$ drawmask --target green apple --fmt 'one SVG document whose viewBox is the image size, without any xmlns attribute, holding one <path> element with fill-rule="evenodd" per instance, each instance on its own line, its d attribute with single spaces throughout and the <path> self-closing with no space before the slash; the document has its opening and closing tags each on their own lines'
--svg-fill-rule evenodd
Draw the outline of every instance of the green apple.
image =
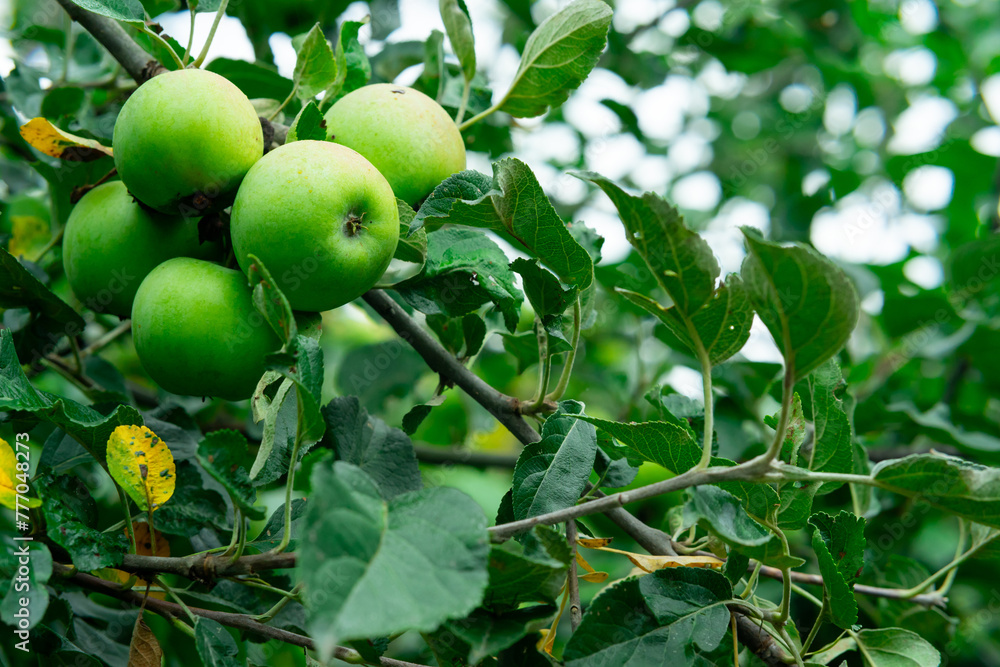
<svg viewBox="0 0 1000 667">
<path fill-rule="evenodd" d="M 216 396 L 230 400 L 242 400 L 250 397 L 265 370 L 265 356 L 280 349 L 280 340 L 252 303 L 252 293 L 246 278 L 241 272 L 208 262 L 189 258 L 173 258 L 155 268 L 142 283 L 135 298 L 132 311 L 132 332 L 137 355 L 144 369 L 160 387 L 175 394 L 199 396 Z"/>
<path fill-rule="evenodd" d="M 351 149 L 328 142 L 303 140 L 284 145 L 270 152 L 250 170 L 239 189 L 232 211 L 230 231 L 237 260 L 244 271 L 249 271 L 251 253 L 259 258 L 287 297 L 293 309 L 317 312 L 333 309 L 354 299 L 375 285 L 390 263 L 398 241 L 399 225 L 397 204 L 390 186 L 371 163 Z"/>
<path fill-rule="evenodd" d="M 79 300 L 92 310 L 126 317 L 130 314 L 134 297 L 142 281 L 156 266 L 169 259 L 180 256 L 214 258 L 219 252 L 219 244 L 199 243 L 198 219 L 164 215 L 147 210 L 133 200 L 122 181 L 113 181 L 98 186 L 85 194 L 72 210 L 65 228 L 63 243 L 63 264 L 70 287 Z"/>
<path fill-rule="evenodd" d="M 202 69 L 186 69 L 161 74 L 142 84 L 126 101 L 116 121 L 113 138 L 115 165 L 122 180 L 134 196 L 146 205 L 162 212 L 198 215 L 223 209 L 230 204 L 241 181 L 250 168 L 263 155 L 263 136 L 260 121 L 252 104 L 242 91 L 220 75 Z"/>
<path fill-rule="evenodd" d="M 465 169 L 466 157 L 464 142 L 456 125 L 447 112 L 433 99 L 414 89 L 394 84 L 372 84 L 353 91 L 336 102 L 325 114 L 328 139 L 353 149 L 371 161 L 390 183 L 396 196 L 414 207 L 448 176 Z"/>
</svg>

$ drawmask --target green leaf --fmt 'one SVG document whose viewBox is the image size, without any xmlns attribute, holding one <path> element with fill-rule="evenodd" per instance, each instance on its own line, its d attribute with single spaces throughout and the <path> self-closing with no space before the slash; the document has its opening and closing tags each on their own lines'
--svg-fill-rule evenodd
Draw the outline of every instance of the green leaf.
<svg viewBox="0 0 1000 667">
<path fill-rule="evenodd" d="M 269 371 L 262 379 L 252 399 L 252 403 L 255 422 L 264 421 L 262 431 L 261 442 L 254 461 L 249 472 L 249 478 L 257 485 L 265 484 L 277 478 L 270 475 L 278 474 L 272 465 L 271 474 L 264 475 L 264 479 L 260 479 L 261 473 L 268 467 L 276 441 L 279 417 L 293 384 L 292 380 L 283 377 L 273 397 L 269 397 L 265 392 L 265 388 L 272 382 L 272 377 L 281 377 L 276 371 Z M 281 448 L 287 448 L 287 437 Z"/>
<path fill-rule="evenodd" d="M 936 508 L 994 528 L 1000 528 L 1000 469 L 984 466 L 958 458 L 937 454 L 917 454 L 898 459 L 884 461 L 873 467 L 872 476 L 880 487 L 908 496 Z"/>
<path fill-rule="evenodd" d="M 283 538 L 284 526 L 284 513 L 285 505 L 283 502 L 271 515 L 265 525 L 253 540 L 247 543 L 247 549 L 252 553 L 262 553 L 277 547 Z M 307 499 L 293 499 L 291 512 L 292 526 L 292 538 L 287 548 L 289 552 L 297 549 L 297 538 L 300 533 L 307 503 Z"/>
<path fill-rule="evenodd" d="M 779 485 L 779 493 L 780 505 L 778 511 L 778 526 L 783 529 L 799 530 L 805 527 L 812 512 L 812 507 L 817 491 L 824 484 L 817 482 L 807 484 L 799 482 L 787 482 Z"/>
<path fill-rule="evenodd" d="M 856 325 L 860 311 L 857 291 L 843 270 L 808 246 L 800 244 L 785 246 L 764 240 L 757 229 L 745 227 L 743 231 L 749 253 L 742 266 L 742 277 L 755 309 L 771 333 L 796 382 L 841 350 Z"/>
<path fill-rule="evenodd" d="M 864 536 L 865 520 L 847 511 L 841 511 L 836 517 L 825 513 L 814 514 L 808 521 L 813 528 L 812 545 L 818 561 L 824 584 L 824 593 L 828 602 L 828 610 L 833 623 L 843 629 L 848 629 L 858 622 L 858 607 L 853 592 L 853 582 L 860 574 L 863 564 L 866 541 Z"/>
<path fill-rule="evenodd" d="M 280 75 L 275 68 L 240 60 L 217 58 L 206 65 L 205 69 L 222 75 L 243 91 L 251 99 L 263 98 L 267 99 L 282 100 L 288 97 L 295 85 L 292 81 Z"/>
<path fill-rule="evenodd" d="M 632 464 L 626 456 L 614 458 L 614 455 L 619 453 L 612 443 L 612 438 L 603 432 L 598 435 L 598 449 L 594 464 L 594 469 L 599 478 L 598 485 L 603 488 L 619 488 L 630 485 L 635 479 L 639 471 L 638 466 Z"/>
<path fill-rule="evenodd" d="M 522 276 L 523 282 L 523 290 L 536 314 L 545 326 L 552 326 L 573 303 L 577 295 L 576 287 L 563 288 L 556 276 L 539 265 L 537 261 L 517 258 L 510 265 L 512 270 Z"/>
<path fill-rule="evenodd" d="M 537 335 L 533 330 L 519 334 L 502 334 L 502 343 L 505 351 L 515 359 L 518 375 L 523 374 L 526 370 L 539 362 L 539 352 Z"/>
<path fill-rule="evenodd" d="M 715 486 L 705 485 L 687 489 L 688 501 L 684 506 L 683 515 L 685 525 L 701 524 L 712 533 L 730 545 L 737 546 L 758 547 L 766 544 L 772 540 L 773 536 L 769 530 L 751 518 L 744 510 L 735 496 Z"/>
<path fill-rule="evenodd" d="M 198 466 L 189 461 L 182 460 L 176 462 L 176 473 L 175 488 L 171 501 L 156 510 L 155 528 L 164 533 L 189 537 L 204 529 L 221 531 L 226 528 L 226 500 L 214 486 L 210 488 L 208 484 L 214 484 L 212 478 Z"/>
<path fill-rule="evenodd" d="M 412 392 L 415 382 L 429 371 L 426 363 L 409 345 L 397 339 L 355 347 L 344 356 L 337 373 L 336 384 L 341 393 L 357 395 L 361 403 L 378 410 L 389 397 L 406 397 Z"/>
<path fill-rule="evenodd" d="M 532 33 L 526 42 L 519 67 L 509 90 L 497 106 L 513 116 L 521 118 L 541 115 L 550 108 L 559 107 L 591 72 L 605 46 L 612 17 L 612 9 L 600 0 L 576 0 L 541 23 Z"/>
<path fill-rule="evenodd" d="M 643 577 L 626 579 L 606 589 L 591 603 L 580 625 L 567 644 L 563 656 L 567 667 L 657 667 L 681 667 L 716 663 L 705 656 L 719 647 L 729 627 L 730 615 L 723 602 L 733 597 L 730 585 L 721 574 L 707 569 L 685 568 L 672 568 L 659 570 Z"/>
<path fill-rule="evenodd" d="M 215 620 L 200 616 L 196 618 L 194 626 L 195 642 L 199 656 L 206 667 L 244 667 L 246 662 L 239 659 L 239 648 L 232 636 L 227 629 Z"/>
<path fill-rule="evenodd" d="M 720 272 L 718 263 L 710 248 L 701 236 L 686 226 L 678 210 L 657 194 L 648 192 L 639 197 L 630 195 L 605 177 L 592 172 L 576 172 L 577 177 L 594 183 L 608 195 L 617 209 L 625 227 L 628 240 L 644 259 L 659 283 L 681 313 L 691 316 L 711 299 L 715 291 L 715 282 Z"/>
<path fill-rule="evenodd" d="M 64 335 L 76 336 L 82 332 L 85 324 L 83 318 L 44 285 L 4 248 L 0 247 L 0 309 L 26 308 L 39 317 L 44 331 L 55 332 L 48 342 L 55 343 Z"/>
<path fill-rule="evenodd" d="M 265 516 L 264 509 L 255 506 L 256 492 L 247 472 L 248 447 L 246 438 L 238 432 L 230 430 L 221 430 L 206 434 L 204 439 L 200 442 L 198 450 L 198 460 L 208 473 L 225 488 L 233 501 L 245 515 L 252 520 L 262 520 Z"/>
<path fill-rule="evenodd" d="M 366 85 L 371 77 L 372 72 L 371 65 L 364 50 L 358 39 L 359 29 L 369 22 L 368 16 L 362 21 L 342 21 L 340 28 L 340 34 L 336 45 L 335 56 L 337 68 L 337 76 L 333 88 L 323 101 L 324 109 L 338 98 Z"/>
<path fill-rule="evenodd" d="M 696 442 L 691 431 L 677 424 L 666 422 L 624 423 L 599 419 L 582 414 L 579 418 L 595 425 L 635 452 L 643 460 L 656 463 L 676 474 L 680 474 L 697 465 L 701 456 L 701 445 Z"/>
<path fill-rule="evenodd" d="M 321 409 L 327 428 L 320 445 L 333 450 L 337 459 L 360 467 L 379 488 L 383 498 L 390 499 L 404 492 L 420 490 L 423 486 L 415 453 L 409 437 L 399 429 L 391 428 L 382 420 L 369 415 L 356 397 L 342 397 L 334 399 Z"/>
<path fill-rule="evenodd" d="M 732 549 L 728 553 L 725 564 L 721 570 L 731 585 L 735 585 L 746 575 L 750 561 L 750 557 L 742 552 Z"/>
<path fill-rule="evenodd" d="M 808 468 L 815 471 L 833 473 L 852 473 L 854 468 L 853 453 L 853 437 L 851 425 L 841 400 L 835 395 L 835 391 L 844 383 L 840 368 L 835 359 L 830 359 L 814 371 L 808 378 L 812 405 L 814 428 L 813 445 L 809 455 Z M 826 483 L 819 488 L 819 494 L 829 493 L 842 485 L 836 483 Z"/>
<path fill-rule="evenodd" d="M 995 452 L 1000 452 L 1000 437 L 986 432 L 965 429 L 955 424 L 952 418 L 950 406 L 944 403 L 937 403 L 925 411 L 921 411 L 912 401 L 898 401 L 884 407 L 888 413 L 902 413 L 920 427 L 920 433 L 935 441 L 953 445 L 974 457 L 982 457 L 988 453 L 993 454 L 990 458 L 995 459 Z"/>
<path fill-rule="evenodd" d="M 292 80 L 297 84 L 297 96 L 304 101 L 311 99 L 334 83 L 338 75 L 338 69 L 334 54 L 318 22 L 304 36 L 299 36 L 292 44 L 296 46 L 297 58 Z"/>
<path fill-rule="evenodd" d="M 465 618 L 447 621 L 443 627 L 443 632 L 450 632 L 464 644 L 463 651 L 469 664 L 477 665 L 486 658 L 495 655 L 518 642 L 523 637 L 547 627 L 557 609 L 552 605 L 536 605 L 498 613 L 479 608 Z"/>
<path fill-rule="evenodd" d="M 305 522 L 308 527 L 301 541 L 297 571 L 305 586 L 310 632 L 322 660 L 328 660 L 337 642 L 414 630 L 428 633 L 448 619 L 467 615 L 480 603 L 488 580 L 487 567 L 489 548 L 486 519 L 476 502 L 456 489 L 439 487 L 399 495 L 384 502 L 375 483 L 359 468 L 340 461 L 332 465 L 317 465 L 312 474 L 310 499 Z"/>
<path fill-rule="evenodd" d="M 450 177 L 437 187 L 420 207 L 414 225 L 420 224 L 433 218 L 448 222 L 490 229 L 510 238 L 518 245 L 539 259 L 565 283 L 583 291 L 592 283 L 594 273 L 592 257 L 573 236 L 548 199 L 530 168 L 524 163 L 514 158 L 506 158 L 493 163 L 493 179 L 474 171 L 464 171 Z"/>
<path fill-rule="evenodd" d="M 315 100 L 310 99 L 297 114 L 288 131 L 286 143 L 302 140 L 326 141 L 326 123 Z"/>
<path fill-rule="evenodd" d="M 427 256 L 424 268 L 420 275 L 398 284 L 395 288 L 412 307 L 426 314 L 442 314 L 454 317 L 470 313 L 486 303 L 493 302 L 503 315 L 507 328 L 513 332 L 516 326 L 523 297 L 515 287 L 513 275 L 509 268 L 506 256 L 500 248 L 482 232 L 461 228 L 451 228 L 427 234 Z"/>
<path fill-rule="evenodd" d="M 855 639 L 868 667 L 938 667 L 941 663 L 941 654 L 932 645 L 915 633 L 901 628 L 885 628 L 883 629 L 868 629 L 855 633 Z"/>
<path fill-rule="evenodd" d="M 41 622 L 49 605 L 49 593 L 46 585 L 52 575 L 53 563 L 50 551 L 44 543 L 36 541 L 15 543 L 7 538 L 0 545 L 0 589 L 5 591 L 0 603 L 0 621 L 10 626 L 30 630 Z M 26 553 L 31 564 L 25 577 L 19 570 L 21 565 L 20 560 Z M 27 626 L 20 626 L 19 621 L 25 619 L 25 611 Z M 26 597 L 28 601 L 27 605 L 22 605 L 20 601 Z M 5 632 L 12 633 L 12 628 L 5 628 Z"/>
<path fill-rule="evenodd" d="M 317 340 L 310 336 L 298 335 L 285 346 L 292 351 L 279 352 L 268 356 L 268 368 L 295 382 L 298 414 L 296 436 L 302 443 L 313 444 L 323 435 L 325 424 L 320 413 L 320 404 L 324 372 L 323 351 Z"/>
<path fill-rule="evenodd" d="M 64 116 L 77 116 L 81 112 L 86 100 L 86 93 L 82 88 L 74 87 L 56 87 L 47 91 L 41 105 L 41 115 L 51 119 L 58 119 Z"/>
<path fill-rule="evenodd" d="M 86 10 L 119 21 L 134 23 L 142 23 L 145 19 L 143 7 L 139 0 L 72 0 L 73 3 Z"/>
<path fill-rule="evenodd" d="M 687 490 L 689 501 L 684 505 L 683 516 L 685 525 L 698 524 L 735 549 L 763 563 L 777 567 L 797 567 L 805 562 L 800 558 L 785 554 L 781 542 L 766 528 L 752 518 L 744 508 L 746 501 L 721 485 L 697 486 Z"/>
<path fill-rule="evenodd" d="M 466 81 L 471 81 L 477 70 L 474 37 L 469 12 L 464 0 L 440 0 L 440 12 L 453 50 L 459 61 Z"/>
<path fill-rule="evenodd" d="M 730 274 L 711 299 L 691 316 L 692 324 L 707 352 L 712 366 L 721 363 L 740 351 L 748 339 L 753 319 L 753 311 L 742 283 L 736 274 Z M 616 292 L 623 295 L 630 301 L 658 318 L 665 327 L 693 354 L 697 354 L 695 343 L 676 307 L 665 308 L 654 300 L 642 294 L 618 288 Z"/>
<path fill-rule="evenodd" d="M 79 404 L 72 400 L 36 390 L 24 375 L 14 349 L 11 331 L 7 329 L 0 329 L 0 410 L 30 413 L 37 420 L 51 423 L 61 428 L 71 437 L 81 444 L 102 466 L 106 466 L 106 454 L 107 440 L 116 427 L 122 425 L 141 425 L 143 421 L 139 412 L 130 406 L 118 405 L 110 415 L 103 415 L 90 407 Z"/>
<path fill-rule="evenodd" d="M 566 415 L 582 413 L 583 405 L 574 401 L 563 401 L 556 412 L 547 419 L 543 427 L 540 441 L 527 445 L 523 450 L 515 466 L 513 476 L 513 506 L 515 518 L 519 520 L 574 506 L 578 501 L 584 489 L 593 466 L 597 449 L 597 439 L 595 427 L 587 422 Z"/>
<path fill-rule="evenodd" d="M 478 353 L 485 341 L 487 333 L 486 323 L 481 317 L 475 314 L 468 314 L 462 318 L 462 329 L 465 346 L 463 356 L 467 358 L 471 357 Z"/>
<path fill-rule="evenodd" d="M 297 326 L 293 312 L 287 299 L 261 260 L 252 254 L 247 256 L 251 262 L 248 272 L 249 283 L 252 290 L 252 297 L 255 308 L 261 313 L 271 327 L 288 348 L 297 335 Z"/>
<path fill-rule="evenodd" d="M 96 524 L 97 514 L 87 486 L 77 477 L 72 475 L 60 476 L 45 474 L 33 482 L 34 488 L 38 489 L 44 500 L 41 507 L 45 519 L 48 537 L 67 551 L 74 566 L 81 571 L 86 572 L 119 564 L 129 545 L 125 532 L 104 533 L 89 526 Z M 90 512 L 85 511 L 80 505 L 89 500 Z"/>
<path fill-rule="evenodd" d="M 440 103 L 443 96 L 446 79 L 446 65 L 443 45 L 444 35 L 441 31 L 434 29 L 431 33 L 424 44 L 424 52 L 423 69 L 417 83 L 428 95 Z"/>
<path fill-rule="evenodd" d="M 425 229 L 418 229 L 411 231 L 410 226 L 416 214 L 412 208 L 404 200 L 397 199 L 397 205 L 400 223 L 400 232 L 394 258 L 404 261 L 418 264 L 422 266 L 425 262 L 427 251 L 427 237 Z"/>
<path fill-rule="evenodd" d="M 564 536 L 556 530 L 547 526 L 537 526 L 522 536 L 519 541 L 511 540 L 492 547 L 489 556 L 489 584 L 484 597 L 484 605 L 492 609 L 514 609 L 523 603 L 534 602 L 553 603 L 559 598 L 571 559 L 570 548 Z"/>
</svg>

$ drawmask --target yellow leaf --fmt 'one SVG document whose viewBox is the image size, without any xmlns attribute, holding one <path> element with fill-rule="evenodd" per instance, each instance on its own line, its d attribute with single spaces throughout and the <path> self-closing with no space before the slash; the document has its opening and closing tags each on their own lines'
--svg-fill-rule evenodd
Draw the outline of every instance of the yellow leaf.
<svg viewBox="0 0 1000 667">
<path fill-rule="evenodd" d="M 695 567 L 717 569 L 721 569 L 725 561 L 713 556 L 667 556 L 640 554 L 607 547 L 612 538 L 581 538 L 577 540 L 579 546 L 622 555 L 626 556 L 634 565 L 648 573 L 668 567 Z M 590 567 L 585 565 L 585 569 Z"/>
<path fill-rule="evenodd" d="M 611 543 L 612 538 L 578 538 L 577 542 L 579 546 L 591 549 L 601 549 Z"/>
<path fill-rule="evenodd" d="M 540 638 L 536 645 L 536 649 L 551 655 L 553 650 L 557 629 L 566 605 L 569 595 L 568 587 L 564 586 L 562 599 L 557 613 L 549 629 L 544 629 L 540 630 Z"/>
<path fill-rule="evenodd" d="M 11 220 L 12 234 L 9 244 L 9 253 L 14 256 L 29 256 L 35 251 L 39 250 L 47 244 L 50 236 L 48 222 L 36 216 L 12 215 Z"/>
<path fill-rule="evenodd" d="M 170 548 L 169 543 L 160 531 L 155 531 L 156 541 L 156 552 L 154 553 L 152 547 L 152 543 L 149 524 L 145 522 L 133 522 L 133 532 L 136 542 L 136 554 L 141 555 L 164 557 L 170 557 Z"/>
<path fill-rule="evenodd" d="M 617 552 L 627 556 L 633 564 L 645 571 L 650 573 L 656 570 L 671 567 L 694 567 L 720 569 L 725 562 L 712 556 L 670 556 L 648 555 L 625 552 Z"/>
<path fill-rule="evenodd" d="M 22 475 L 23 479 L 27 481 L 27 465 L 23 471 L 18 470 L 16 457 L 14 451 L 6 441 L 0 438 L 0 504 L 8 508 L 17 510 L 17 485 L 27 483 L 18 478 L 18 474 Z M 39 499 L 35 498 L 26 499 L 22 498 L 21 509 L 38 507 L 41 503 Z"/>
<path fill-rule="evenodd" d="M 97 141 L 77 136 L 63 131 L 53 125 L 47 119 L 38 117 L 31 120 L 20 128 L 20 134 L 29 144 L 44 154 L 70 161 L 85 162 L 113 155 L 111 148 L 103 145 Z"/>
<path fill-rule="evenodd" d="M 93 572 L 93 574 L 104 580 L 114 582 L 125 585 L 133 575 L 118 569 L 106 568 Z M 136 577 L 131 589 L 141 593 L 145 591 L 147 582 L 140 578 Z M 165 600 L 167 595 L 164 591 L 158 590 L 150 590 L 149 597 L 161 600 Z"/>
<path fill-rule="evenodd" d="M 174 459 L 166 444 L 145 426 L 124 425 L 116 428 L 108 440 L 107 451 L 108 468 L 112 477 L 143 511 L 155 510 L 170 498 L 174 492 L 176 475 Z"/>
</svg>

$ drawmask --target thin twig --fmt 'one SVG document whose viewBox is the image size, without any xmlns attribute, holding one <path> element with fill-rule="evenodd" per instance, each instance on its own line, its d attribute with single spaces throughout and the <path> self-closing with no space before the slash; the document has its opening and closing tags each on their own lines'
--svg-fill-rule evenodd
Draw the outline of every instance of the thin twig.
<svg viewBox="0 0 1000 667">
<path fill-rule="evenodd" d="M 305 636 L 260 623 L 246 614 L 217 611 L 194 607 L 187 608 L 194 615 L 214 620 L 221 624 L 241 630 L 269 639 L 275 639 L 293 645 L 315 650 L 313 640 Z M 55 574 L 65 577 L 84 588 L 130 602 L 137 605 L 142 604 L 144 596 L 136 591 L 125 590 L 118 584 L 88 574 L 77 572 L 72 567 L 57 563 L 53 565 Z M 176 618 L 186 613 L 180 605 L 150 597 L 145 602 L 146 608 L 167 618 Z M 361 662 L 360 655 L 352 649 L 338 646 L 333 651 L 333 657 L 355 664 Z M 420 664 L 382 657 L 378 663 L 383 667 L 426 667 Z"/>
<path fill-rule="evenodd" d="M 570 559 L 570 566 L 568 570 L 567 583 L 569 593 L 571 630 L 575 632 L 582 619 L 582 610 L 580 598 L 579 581 L 576 562 L 577 542 L 577 528 L 574 520 L 566 522 L 566 531 L 571 550 Z"/>
<path fill-rule="evenodd" d="M 203 553 L 180 557 L 160 557 L 130 554 L 125 555 L 122 564 L 116 567 L 127 572 L 139 574 L 153 574 L 157 573 L 172 574 L 203 582 L 210 582 L 216 579 L 240 575 L 246 575 L 274 569 L 291 568 L 295 566 L 295 553 L 270 554 L 270 553 L 246 555 L 234 560 L 228 555 Z"/>
<path fill-rule="evenodd" d="M 738 479 L 747 480 L 757 478 L 760 474 L 756 467 L 746 464 L 733 467 L 715 467 L 704 470 L 693 469 L 669 479 L 639 488 L 602 497 L 567 508 L 517 521 L 494 526 L 489 529 L 494 540 L 502 541 L 520 533 L 525 532 L 537 525 L 553 525 L 584 516 L 621 507 L 629 503 L 700 485 Z"/>
<path fill-rule="evenodd" d="M 206 42 L 197 58 L 191 65 L 196 68 L 201 66 L 207 57 L 210 47 L 214 39 L 215 34 L 228 5 L 228 0 L 222 0 L 218 8 Z"/>
<path fill-rule="evenodd" d="M 458 386 L 489 412 L 523 444 L 537 442 L 540 438 L 538 433 L 522 418 L 524 403 L 518 399 L 497 391 L 462 364 L 412 318 L 385 291 L 374 289 L 364 294 L 363 299 L 396 331 L 399 336 L 420 354 L 431 369 L 439 374 L 446 380 Z M 554 410 L 555 404 L 548 404 L 546 408 Z"/>
<path fill-rule="evenodd" d="M 875 597 L 899 600 L 906 600 L 927 607 L 943 607 L 948 599 L 936 594 L 925 594 L 906 596 L 907 591 L 903 589 L 897 589 L 878 587 L 860 584 L 855 584 L 854 593 Z M 791 572 L 791 582 L 801 583 L 818 586 L 823 586 L 823 581 L 821 575 L 797 572 Z M 783 579 L 780 569 L 768 566 L 761 566 L 760 575 L 780 581 Z"/>
</svg>

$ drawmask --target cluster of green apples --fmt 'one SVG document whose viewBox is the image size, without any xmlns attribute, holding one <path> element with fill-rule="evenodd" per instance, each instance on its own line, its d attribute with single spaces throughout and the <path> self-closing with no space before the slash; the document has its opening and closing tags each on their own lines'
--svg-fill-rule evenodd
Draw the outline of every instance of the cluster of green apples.
<svg viewBox="0 0 1000 667">
<path fill-rule="evenodd" d="M 80 199 L 67 221 L 63 250 L 65 272 L 76 297 L 91 309 L 132 319 L 135 348 L 145 371 L 163 388 L 176 394 L 248 399 L 265 369 L 265 356 L 281 347 L 278 337 L 254 307 L 247 277 L 252 255 L 260 259 L 296 311 L 320 312 L 336 308 L 360 296 L 378 282 L 394 255 L 399 233 L 397 197 L 415 207 L 443 179 L 466 167 L 462 137 L 445 109 L 417 90 L 391 84 L 367 85 L 340 98 L 325 114 L 329 141 L 295 141 L 265 153 L 261 123 L 250 100 L 229 80 L 205 70 L 187 69 L 162 74 L 141 85 L 124 104 L 114 128 L 113 151 L 119 180 L 96 186 Z M 199 218 L 230 208 L 229 243 L 205 243 L 199 239 Z"/>
</svg>

